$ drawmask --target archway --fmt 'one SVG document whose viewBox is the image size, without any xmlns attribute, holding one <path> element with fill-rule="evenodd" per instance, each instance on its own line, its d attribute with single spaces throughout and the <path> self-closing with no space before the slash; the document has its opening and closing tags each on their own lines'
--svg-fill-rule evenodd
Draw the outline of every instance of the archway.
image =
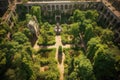
<svg viewBox="0 0 120 80">
<path fill-rule="evenodd" d="M 61 15 L 55 15 L 55 21 L 59 23 L 61 20 Z"/>
</svg>

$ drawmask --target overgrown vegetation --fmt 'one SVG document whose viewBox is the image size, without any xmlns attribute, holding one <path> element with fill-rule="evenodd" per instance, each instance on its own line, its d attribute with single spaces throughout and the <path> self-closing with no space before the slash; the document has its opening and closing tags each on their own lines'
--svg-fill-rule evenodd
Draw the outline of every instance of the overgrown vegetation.
<svg viewBox="0 0 120 80">
<path fill-rule="evenodd" d="M 40 34 L 38 41 L 38 45 L 44 45 L 42 46 L 50 45 L 54 45 L 55 43 L 55 36 L 54 29 L 54 25 L 51 25 L 47 22 L 45 23 L 41 26 L 40 32 L 41 36 Z"/>
<path fill-rule="evenodd" d="M 54 57 L 55 57 L 55 49 L 41 49 L 37 52 L 32 48 L 30 40 L 34 38 L 34 34 L 28 29 L 27 25 L 29 21 L 30 20 L 31 20 L 33 16 L 37 16 L 36 17 L 39 21 L 40 26 L 41 24 L 41 15 L 38 15 L 38 11 L 40 14 L 40 7 L 36 6 L 32 7 L 31 12 L 32 10 L 32 12 L 28 14 L 23 5 L 21 5 L 22 9 L 25 9 L 21 11 L 24 11 L 18 14 L 21 14 L 21 16 L 19 16 L 19 21 L 17 18 L 16 23 L 16 25 L 11 29 L 6 23 L 0 24 L 0 56 L 1 54 L 0 61 L 0 78 L 3 80 L 37 80 L 41 79 L 50 80 L 58 80 L 59 78 L 59 73 L 57 68 L 57 63 Z M 47 42 L 50 44 L 54 44 L 55 42 L 54 32 L 53 31 L 53 27 L 52 30 L 50 25 L 49 28 L 49 29 L 46 34 L 51 35 L 49 38 L 50 40 L 54 40 L 53 42 Z M 47 66 L 47 70 L 45 69 L 47 71 L 42 72 L 41 67 L 45 67 L 44 66 Z M 45 34 L 43 32 L 46 31 L 45 27 L 41 27 L 41 32 L 41 33 Z M 45 26 L 48 27 L 48 23 L 45 23 Z M 9 40 L 8 38 L 10 38 L 10 42 Z M 44 31 L 42 32 L 43 29 Z M 52 39 L 51 38 L 52 36 Z"/>
<path fill-rule="evenodd" d="M 55 59 L 55 55 L 56 49 L 48 49 L 44 47 L 50 45 L 55 45 L 55 39 L 54 26 L 56 25 L 52 25 L 47 22 L 42 22 L 41 12 L 41 8 L 38 6 L 33 6 L 28 14 L 24 6 L 22 5 L 21 7 L 22 11 L 18 11 L 21 16 L 20 15 L 18 19 L 15 19 L 16 25 L 12 28 L 9 27 L 6 23 L 0 24 L 0 75 L 0 79 L 3 80 L 54 80 L 58 80 L 60 75 L 57 66 L 57 62 Z M 118 47 L 114 45 L 113 41 L 113 37 L 114 33 L 109 29 L 104 29 L 100 26 L 98 26 L 96 22 L 99 15 L 98 14 L 96 10 L 89 10 L 85 11 L 75 10 L 68 20 L 68 24 L 62 24 L 62 31 L 61 35 L 63 44 L 71 44 L 73 48 L 65 49 L 61 48 L 63 47 L 59 47 L 59 53 L 62 54 L 62 51 L 65 55 L 64 68 L 65 68 L 64 77 L 65 80 L 119 80 L 120 72 L 120 51 Z M 44 46 L 41 48 L 37 51 L 35 51 L 31 45 L 31 44 L 30 40 L 35 38 L 32 32 L 26 26 L 29 21 L 35 15 L 38 21 L 40 30 L 40 34 L 38 37 L 38 43 L 36 43 L 40 46 Z M 64 21 L 63 22 L 67 22 L 67 19 Z M 25 2 L 28 0 L 24 0 Z"/>
<path fill-rule="evenodd" d="M 56 69 L 57 65 L 57 62 L 54 57 L 55 57 L 55 54 L 56 50 L 54 49 L 49 49 L 43 48 L 45 49 L 41 49 L 36 53 L 35 57 L 37 58 L 34 60 L 38 63 L 40 63 L 40 68 L 41 66 L 40 70 L 38 78 L 37 76 L 38 79 L 47 80 L 58 80 L 59 78 L 59 72 L 57 68 Z M 43 67 L 43 71 L 42 69 Z"/>
<path fill-rule="evenodd" d="M 113 42 L 113 37 L 114 33 L 109 29 L 103 29 L 102 27 L 98 26 L 96 22 L 98 15 L 99 14 L 95 11 L 90 10 L 86 11 L 75 10 L 73 14 L 74 15 L 69 18 L 70 22 L 73 22 L 69 25 L 75 26 L 70 31 L 66 29 L 65 29 L 66 31 L 64 33 L 67 33 L 68 35 L 67 31 L 71 33 L 73 36 L 72 41 L 74 41 L 74 43 L 73 43 L 76 47 L 68 49 L 64 49 L 64 52 L 66 56 L 66 60 L 64 61 L 65 65 L 65 80 L 74 80 L 72 79 L 79 80 L 115 80 L 119 80 L 118 74 L 119 76 L 119 69 L 118 71 L 119 65 L 118 67 L 119 62 L 119 60 L 118 62 L 119 57 L 116 57 L 120 54 L 120 50 L 116 48 Z M 80 44 L 80 48 L 76 48 L 79 47 Z M 68 26 L 67 24 L 66 28 Z M 63 36 L 65 34 L 61 35 Z M 76 26 L 74 25 L 77 24 Z M 64 38 L 63 39 L 65 42 Z M 66 37 L 65 39 L 67 40 Z M 76 43 L 77 45 L 75 45 Z M 117 62 L 117 66 L 116 64 Z"/>
</svg>

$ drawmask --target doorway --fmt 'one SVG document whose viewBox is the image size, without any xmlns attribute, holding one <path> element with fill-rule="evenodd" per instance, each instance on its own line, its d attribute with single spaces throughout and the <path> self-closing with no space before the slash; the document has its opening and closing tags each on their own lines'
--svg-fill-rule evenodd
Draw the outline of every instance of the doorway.
<svg viewBox="0 0 120 80">
<path fill-rule="evenodd" d="M 59 23 L 61 20 L 61 15 L 55 15 L 55 21 Z"/>
</svg>

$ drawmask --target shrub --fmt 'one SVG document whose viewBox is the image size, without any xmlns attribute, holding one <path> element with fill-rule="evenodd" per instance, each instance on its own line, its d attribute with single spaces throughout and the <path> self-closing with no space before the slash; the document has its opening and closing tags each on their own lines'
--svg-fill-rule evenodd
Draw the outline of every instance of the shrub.
<svg viewBox="0 0 120 80">
<path fill-rule="evenodd" d="M 59 54 L 62 54 L 62 46 L 59 46 L 58 51 Z"/>
</svg>

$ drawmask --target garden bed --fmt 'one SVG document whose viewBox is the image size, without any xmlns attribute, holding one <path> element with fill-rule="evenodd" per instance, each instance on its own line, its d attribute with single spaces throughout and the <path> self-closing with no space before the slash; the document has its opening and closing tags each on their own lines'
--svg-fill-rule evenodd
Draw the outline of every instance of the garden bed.
<svg viewBox="0 0 120 80">
<path fill-rule="evenodd" d="M 59 72 L 57 66 L 57 60 L 56 62 L 55 57 L 56 49 L 51 49 L 43 48 L 45 49 L 40 49 L 36 54 L 36 55 L 39 59 L 40 68 L 41 70 L 40 71 L 39 78 L 42 79 L 46 79 L 47 77 L 47 80 L 51 80 L 49 79 L 54 78 L 56 80 L 60 79 L 59 78 Z"/>
</svg>

